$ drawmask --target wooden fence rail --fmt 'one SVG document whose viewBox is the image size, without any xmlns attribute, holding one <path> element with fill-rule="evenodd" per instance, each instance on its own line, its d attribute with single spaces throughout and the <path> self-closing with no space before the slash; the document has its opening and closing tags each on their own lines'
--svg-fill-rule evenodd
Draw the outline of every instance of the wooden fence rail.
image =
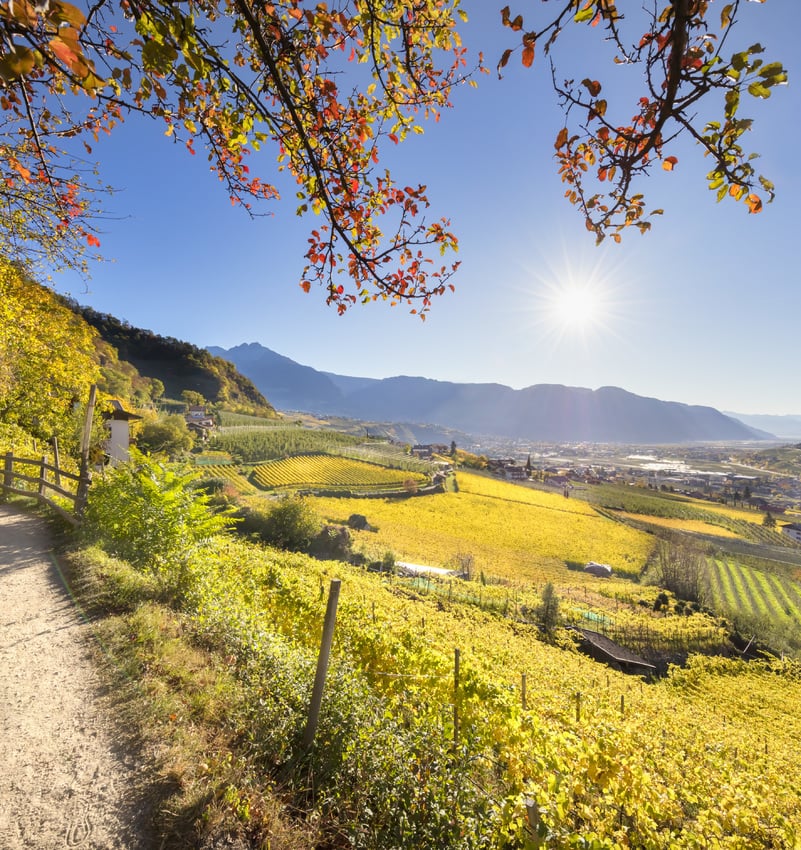
<svg viewBox="0 0 801 850">
<path fill-rule="evenodd" d="M 12 452 L 7 452 L 4 461 L 1 487 L 3 492 L 32 497 L 47 504 L 66 520 L 74 525 L 79 524 L 85 506 L 90 478 L 72 473 L 60 468 L 57 462 L 53 464 L 48 462 L 46 456 L 36 459 L 15 457 Z M 48 493 L 54 493 L 72 503 L 72 511 L 66 509 L 51 498 Z M 68 486 L 71 481 L 73 486 Z"/>
</svg>

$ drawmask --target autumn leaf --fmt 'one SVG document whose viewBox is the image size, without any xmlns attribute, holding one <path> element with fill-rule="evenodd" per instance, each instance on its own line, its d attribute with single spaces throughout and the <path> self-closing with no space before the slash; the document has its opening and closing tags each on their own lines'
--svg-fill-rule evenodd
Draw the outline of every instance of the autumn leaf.
<svg viewBox="0 0 801 850">
<path fill-rule="evenodd" d="M 524 67 L 530 67 L 534 61 L 535 51 L 534 44 L 530 44 L 525 46 L 522 52 L 522 63 Z"/>
<path fill-rule="evenodd" d="M 665 171 L 672 171 L 677 164 L 678 160 L 675 156 L 670 156 L 665 158 L 663 162 L 662 167 Z"/>
</svg>

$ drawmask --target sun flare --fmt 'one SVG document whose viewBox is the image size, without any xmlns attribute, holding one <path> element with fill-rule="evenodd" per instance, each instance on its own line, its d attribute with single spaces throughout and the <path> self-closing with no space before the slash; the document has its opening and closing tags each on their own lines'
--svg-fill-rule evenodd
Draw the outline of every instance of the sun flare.
<svg viewBox="0 0 801 850">
<path fill-rule="evenodd" d="M 589 286 L 575 285 L 571 284 L 560 288 L 555 288 L 549 297 L 551 314 L 554 322 L 566 330 L 586 330 L 600 323 L 603 319 L 605 312 L 602 295 L 597 289 Z"/>
</svg>

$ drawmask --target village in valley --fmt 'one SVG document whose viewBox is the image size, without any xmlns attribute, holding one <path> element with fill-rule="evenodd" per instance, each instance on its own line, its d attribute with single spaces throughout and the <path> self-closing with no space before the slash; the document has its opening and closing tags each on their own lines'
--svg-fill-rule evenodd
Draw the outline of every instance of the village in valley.
<svg viewBox="0 0 801 850">
<path fill-rule="evenodd" d="M 561 491 L 566 498 L 578 494 L 585 485 L 615 484 L 673 493 L 695 499 L 745 508 L 773 517 L 776 529 L 801 543 L 801 522 L 796 522 L 796 515 L 801 507 L 801 477 L 747 465 L 742 457 L 753 446 L 712 444 L 657 446 L 577 443 L 573 444 L 540 444 L 533 446 L 525 441 L 511 441 L 494 438 L 484 438 L 469 446 L 469 451 L 478 455 L 487 470 L 507 480 Z M 410 451 L 420 459 L 451 454 L 456 446 L 452 444 L 416 444 Z"/>
</svg>

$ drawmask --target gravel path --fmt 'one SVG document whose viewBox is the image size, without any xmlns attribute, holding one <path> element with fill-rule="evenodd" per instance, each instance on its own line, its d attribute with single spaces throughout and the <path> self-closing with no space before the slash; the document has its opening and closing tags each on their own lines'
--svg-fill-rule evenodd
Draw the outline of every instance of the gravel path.
<svg viewBox="0 0 801 850">
<path fill-rule="evenodd" d="M 69 595 L 52 552 L 45 525 L 38 519 L 0 504 L 0 846 L 5 850 L 58 850 L 69 848 L 94 850 L 151 850 L 142 803 L 148 778 L 137 763 L 137 753 L 114 719 L 113 699 L 105 692 L 92 655 L 98 651 L 90 624 L 84 622 Z"/>
</svg>

